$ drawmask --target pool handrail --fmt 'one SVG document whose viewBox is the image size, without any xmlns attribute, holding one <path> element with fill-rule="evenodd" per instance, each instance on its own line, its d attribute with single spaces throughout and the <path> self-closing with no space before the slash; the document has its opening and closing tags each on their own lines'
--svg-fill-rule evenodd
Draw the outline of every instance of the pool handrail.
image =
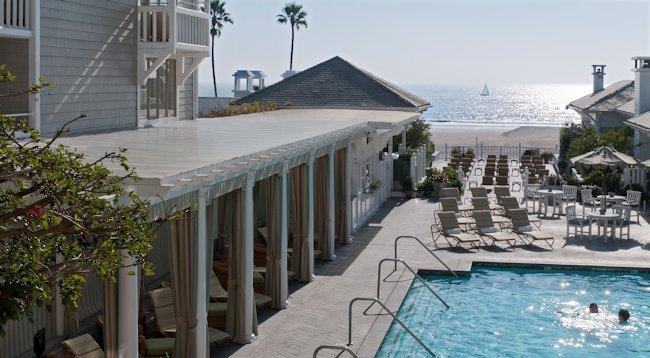
<svg viewBox="0 0 650 358">
<path fill-rule="evenodd" d="M 313 357 L 314 358 L 318 357 L 317 356 L 319 351 L 323 349 L 329 349 L 346 351 L 347 352 L 355 358 L 359 358 L 357 354 L 348 347 L 347 346 L 333 345 L 322 345 L 318 347 L 314 350 Z M 338 354 L 340 355 L 342 352 Z"/>
<path fill-rule="evenodd" d="M 377 292 L 377 299 L 380 299 L 381 272 L 381 268 L 383 263 L 387 261 L 393 261 L 396 266 L 398 262 L 401 262 L 409 271 L 415 275 L 415 278 L 419 280 L 448 310 L 450 307 L 431 287 L 428 283 L 407 264 L 404 260 L 395 258 L 385 258 L 380 260 L 378 266 Z"/>
<path fill-rule="evenodd" d="M 398 241 L 403 238 L 410 238 L 414 239 L 422 245 L 426 250 L 428 252 L 444 266 L 454 277 L 458 277 L 458 275 L 447 265 L 434 253 L 418 238 L 414 236 L 406 235 L 401 235 L 396 238 L 394 242 L 394 258 L 397 259 L 398 257 L 397 253 L 398 251 Z M 394 268 L 393 272 L 397 270 L 397 262 L 395 262 Z"/>
<path fill-rule="evenodd" d="M 392 318 L 416 340 L 431 356 L 436 357 L 436 356 L 427 345 L 423 342 L 392 312 L 378 299 L 372 298 L 356 297 L 350 301 L 349 306 L 349 322 L 348 329 L 349 327 L 348 336 L 348 341 L 347 345 L 350 346 L 352 345 L 352 310 L 353 304 L 357 301 L 369 301 L 374 303 L 378 303 L 383 309 L 387 311 Z"/>
</svg>

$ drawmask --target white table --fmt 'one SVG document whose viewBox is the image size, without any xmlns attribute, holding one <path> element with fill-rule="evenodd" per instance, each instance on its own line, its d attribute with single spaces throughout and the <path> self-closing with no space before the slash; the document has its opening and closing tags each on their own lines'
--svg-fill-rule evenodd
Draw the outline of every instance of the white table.
<svg viewBox="0 0 650 358">
<path fill-rule="evenodd" d="M 598 235 L 600 238 L 600 226 L 604 226 L 604 241 L 607 242 L 608 235 L 607 234 L 607 230 L 609 226 L 609 221 L 615 221 L 619 216 L 618 214 L 611 212 L 606 212 L 605 214 L 601 214 L 599 210 L 591 212 L 590 211 L 587 215 L 589 219 L 589 235 L 591 238 L 592 230 L 592 223 L 598 221 Z M 612 239 L 614 239 L 615 230 L 614 223 L 612 223 L 612 230 L 611 228 L 612 235 Z"/>
<path fill-rule="evenodd" d="M 540 201 L 541 203 L 543 199 L 544 206 L 545 208 L 544 212 L 544 216 L 548 215 L 547 214 L 548 201 L 548 197 L 551 197 L 553 201 L 553 216 L 555 213 L 555 208 L 559 206 L 559 214 L 561 215 L 562 211 L 561 206 L 558 200 L 564 192 L 561 190 L 553 190 L 541 189 L 536 192 L 541 197 Z M 540 212 L 541 210 L 541 204 L 540 206 Z"/>
<path fill-rule="evenodd" d="M 611 196 L 607 195 L 598 195 L 597 198 L 602 202 L 604 199 L 605 201 L 613 203 L 617 205 L 625 201 L 627 197 L 618 195 Z"/>
</svg>

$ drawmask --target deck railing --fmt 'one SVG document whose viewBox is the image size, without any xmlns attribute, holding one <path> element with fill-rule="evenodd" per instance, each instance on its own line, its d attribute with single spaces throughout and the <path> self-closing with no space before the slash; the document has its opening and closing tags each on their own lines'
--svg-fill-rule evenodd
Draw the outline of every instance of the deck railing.
<svg viewBox="0 0 650 358">
<path fill-rule="evenodd" d="M 197 9 L 191 9 L 173 2 L 167 5 L 138 6 L 138 28 L 139 32 L 138 36 L 140 43 L 153 44 L 165 44 L 174 41 L 179 44 L 199 46 L 209 46 L 209 16 L 201 8 Z"/>
<path fill-rule="evenodd" d="M 487 155 L 508 155 L 509 158 L 514 159 L 519 159 L 526 150 L 537 150 L 540 154 L 546 152 L 550 152 L 555 154 L 559 153 L 559 146 L 552 147 L 524 146 L 520 143 L 516 146 L 483 145 L 482 143 L 476 144 L 453 144 L 445 143 L 442 149 L 446 161 L 452 157 L 452 152 L 456 151 L 463 153 L 470 148 L 474 151 L 475 155 L 481 158 L 487 157 Z"/>
<path fill-rule="evenodd" d="M 30 22 L 31 0 L 0 0 L 0 27 L 3 27 L 24 30 L 30 30 L 31 28 Z"/>
</svg>

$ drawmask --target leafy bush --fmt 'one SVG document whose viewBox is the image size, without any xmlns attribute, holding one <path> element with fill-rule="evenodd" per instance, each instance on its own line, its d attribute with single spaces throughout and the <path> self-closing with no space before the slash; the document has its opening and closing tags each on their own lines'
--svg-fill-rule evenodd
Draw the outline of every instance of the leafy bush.
<svg viewBox="0 0 650 358">
<path fill-rule="evenodd" d="M 451 153 L 454 154 L 462 154 L 463 152 L 459 146 L 455 146 L 453 147 L 452 148 Z"/>
<path fill-rule="evenodd" d="M 560 158 L 565 158 L 570 144 L 573 140 L 581 135 L 583 130 L 583 125 L 575 124 L 571 124 L 566 126 L 560 129 L 559 142 L 559 154 Z"/>
<path fill-rule="evenodd" d="M 465 154 L 471 155 L 475 154 L 475 152 L 474 148 L 470 147 L 469 147 L 465 150 Z"/>
<path fill-rule="evenodd" d="M 400 182 L 403 191 L 409 191 L 413 190 L 412 182 L 412 178 L 408 175 L 404 177 L 400 180 Z"/>
<path fill-rule="evenodd" d="M 633 141 L 633 133 L 632 129 L 628 127 L 624 127 L 605 131 L 601 133 L 597 133 L 595 128 L 591 126 L 588 126 L 576 137 L 570 142 L 566 155 L 568 159 L 588 152 L 598 147 L 604 146 L 608 146 L 624 153 L 628 153 L 632 147 Z"/>
<path fill-rule="evenodd" d="M 542 159 L 543 159 L 545 163 L 548 163 L 554 160 L 555 157 L 553 153 L 546 151 L 548 152 L 544 152 L 540 155 Z"/>
<path fill-rule="evenodd" d="M 431 140 L 430 123 L 423 119 L 420 118 L 409 124 L 406 135 L 407 149 L 417 150 L 424 145 L 426 149 L 426 156 L 431 157 L 434 150 L 434 145 Z M 397 151 L 401 142 L 401 135 L 396 135 L 393 140 L 393 150 Z"/>
<path fill-rule="evenodd" d="M 247 103 L 240 105 L 229 105 L 220 109 L 207 112 L 203 115 L 208 118 L 223 117 L 255 113 L 263 112 L 274 111 L 278 109 L 277 103 L 271 101 L 264 104 L 257 102 L 251 103 Z"/>
<path fill-rule="evenodd" d="M 532 149 L 526 149 L 523 154 L 523 155 L 527 155 L 532 157 L 533 156 L 539 156 L 539 149 L 535 148 L 530 148 Z"/>
</svg>

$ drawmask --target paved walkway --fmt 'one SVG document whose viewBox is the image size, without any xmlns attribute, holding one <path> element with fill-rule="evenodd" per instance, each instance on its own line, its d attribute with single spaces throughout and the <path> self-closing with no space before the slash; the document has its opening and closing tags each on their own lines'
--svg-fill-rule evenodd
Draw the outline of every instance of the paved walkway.
<svg viewBox="0 0 650 358">
<path fill-rule="evenodd" d="M 396 200 L 391 198 L 370 221 L 356 233 L 352 244 L 336 247 L 337 261 L 316 263 L 316 280 L 310 284 L 291 283 L 290 307 L 281 311 L 259 310 L 259 335 L 252 344 L 243 346 L 232 344 L 220 347 L 212 347 L 212 357 L 311 357 L 315 348 L 323 344 L 346 344 L 348 331 L 348 304 L 354 297 L 374 297 L 376 293 L 378 263 L 381 258 L 393 257 L 394 241 L 398 235 L 413 235 L 419 237 L 433 249 L 430 231 L 434 210 L 438 209 L 438 201 L 425 199 Z M 566 218 L 544 218 L 543 230 L 553 233 L 556 238 L 553 252 L 541 243 L 533 247 L 518 246 L 514 252 L 496 248 L 482 248 L 478 253 L 460 249 L 438 248 L 433 251 L 455 270 L 468 270 L 472 261 L 506 263 L 525 263 L 627 267 L 650 269 L 650 232 L 648 223 L 642 217 L 641 224 L 632 224 L 629 240 L 610 241 L 605 244 L 602 239 L 566 238 Z M 390 323 L 387 315 L 377 315 L 379 310 L 373 307 L 366 316 L 362 312 L 368 305 L 361 302 L 354 306 L 353 329 L 353 350 L 363 357 L 370 357 L 374 355 Z M 412 275 L 400 268 L 382 287 L 382 297 L 392 311 L 397 310 L 412 280 Z M 399 257 L 418 269 L 443 269 L 416 241 L 399 241 Z M 332 352 L 322 351 L 319 357 L 335 356 Z M 389 273 L 390 264 L 386 264 L 385 275 Z"/>
</svg>

